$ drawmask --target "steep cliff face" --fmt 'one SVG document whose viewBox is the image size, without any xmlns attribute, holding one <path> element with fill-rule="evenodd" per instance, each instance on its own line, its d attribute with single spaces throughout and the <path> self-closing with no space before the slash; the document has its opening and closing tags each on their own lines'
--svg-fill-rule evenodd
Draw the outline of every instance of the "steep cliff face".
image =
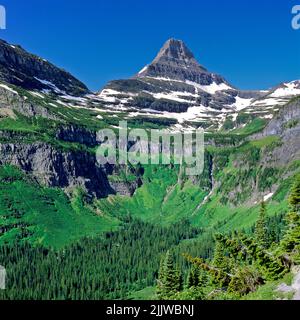
<svg viewBox="0 0 300 320">
<path fill-rule="evenodd" d="M 73 142 L 83 144 L 89 147 L 94 147 L 100 144 L 97 140 L 97 135 L 96 131 L 89 130 L 85 128 L 72 125 L 65 125 L 67 126 L 62 126 L 58 128 L 56 135 L 56 138 L 67 142 Z"/>
<path fill-rule="evenodd" d="M 283 108 L 278 113 L 268 124 L 264 130 L 260 133 L 251 137 L 254 139 L 270 135 L 280 135 L 284 134 L 290 130 L 293 130 L 298 127 L 300 120 L 300 99 L 296 98 L 292 100 Z"/>
<path fill-rule="evenodd" d="M 263 199 L 269 199 L 279 191 L 283 187 L 284 181 L 299 172 L 300 158 L 300 99 L 294 99 L 279 112 L 268 124 L 262 132 L 251 136 L 239 146 L 232 148 L 221 148 L 219 152 L 212 152 L 212 160 L 214 164 L 214 172 L 213 170 L 214 182 L 212 191 L 219 195 L 222 203 L 238 205 L 244 204 L 251 205 L 258 203 Z"/>
<path fill-rule="evenodd" d="M 265 162 L 268 162 L 275 166 L 280 165 L 284 166 L 292 161 L 296 160 L 300 160 L 300 99 L 294 99 L 289 103 L 270 121 L 266 127 L 262 132 L 251 137 L 252 140 L 263 138 L 275 136 L 280 136 L 281 143 L 272 151 L 272 154 L 266 155 Z"/>
<path fill-rule="evenodd" d="M 108 181 L 105 169 L 98 166 L 96 162 L 95 156 L 88 153 L 80 152 L 63 152 L 55 149 L 51 146 L 44 143 L 25 144 L 19 143 L 12 144 L 0 144 L 0 165 L 10 164 L 18 167 L 27 173 L 31 174 L 39 180 L 43 184 L 47 186 L 64 188 L 71 187 L 82 187 L 88 191 L 91 195 L 93 194 L 99 197 L 103 197 L 109 194 L 114 194 L 115 192 L 111 187 Z"/>
</svg>

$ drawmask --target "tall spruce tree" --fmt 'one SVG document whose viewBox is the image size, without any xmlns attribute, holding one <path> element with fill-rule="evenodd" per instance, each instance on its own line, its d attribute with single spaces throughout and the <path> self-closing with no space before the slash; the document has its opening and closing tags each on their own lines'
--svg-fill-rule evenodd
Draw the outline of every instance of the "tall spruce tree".
<svg viewBox="0 0 300 320">
<path fill-rule="evenodd" d="M 290 192 L 289 201 L 290 211 L 288 214 L 286 219 L 288 226 L 287 230 L 281 242 L 280 246 L 283 253 L 289 254 L 292 258 L 293 262 L 300 263 L 300 175 L 298 175 L 295 180 Z"/>
<path fill-rule="evenodd" d="M 182 289 L 182 276 L 179 270 L 174 267 L 174 261 L 173 256 L 169 250 L 166 255 L 162 260 L 160 268 L 159 273 L 157 284 L 157 294 L 158 298 L 162 300 L 165 299 L 169 299 Z"/>
<path fill-rule="evenodd" d="M 255 228 L 255 236 L 258 243 L 264 248 L 268 248 L 269 244 L 269 239 L 267 223 L 267 211 L 265 202 L 263 201 L 261 204 L 261 206 L 258 220 L 257 220 Z"/>
<path fill-rule="evenodd" d="M 219 269 L 226 269 L 227 263 L 226 265 L 225 252 L 224 246 L 222 242 L 217 240 L 216 242 L 213 259 L 212 264 L 213 266 L 218 268 Z"/>
<path fill-rule="evenodd" d="M 198 287 L 200 283 L 200 269 L 194 266 L 193 265 L 189 272 L 187 282 L 187 288 L 196 287 Z"/>
</svg>

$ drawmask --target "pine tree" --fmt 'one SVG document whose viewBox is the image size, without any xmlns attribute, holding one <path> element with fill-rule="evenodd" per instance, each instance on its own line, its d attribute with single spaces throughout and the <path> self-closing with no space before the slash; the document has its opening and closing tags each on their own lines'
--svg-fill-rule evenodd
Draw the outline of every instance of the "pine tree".
<svg viewBox="0 0 300 320">
<path fill-rule="evenodd" d="M 191 270 L 189 272 L 187 282 L 187 288 L 196 287 L 198 287 L 200 282 L 200 271 L 198 267 L 192 266 Z"/>
<path fill-rule="evenodd" d="M 258 220 L 257 221 L 255 228 L 255 236 L 258 243 L 264 248 L 268 248 L 269 244 L 268 234 L 267 221 L 267 214 L 266 205 L 264 201 L 261 204 L 261 206 Z"/>
<path fill-rule="evenodd" d="M 291 209 L 291 211 L 296 212 L 299 214 L 300 210 L 300 176 L 299 174 L 296 178 L 294 183 L 291 189 L 290 197 L 289 198 L 289 202 Z"/>
<path fill-rule="evenodd" d="M 281 242 L 280 247 L 283 252 L 293 256 L 293 261 L 299 263 L 300 261 L 300 175 L 298 175 L 295 180 L 290 192 L 289 201 L 290 211 L 287 216 L 286 220 L 288 225 L 288 228 Z"/>
<path fill-rule="evenodd" d="M 208 285 L 209 277 L 207 272 L 203 270 L 200 271 L 199 283 L 199 287 L 203 288 L 207 286 Z"/>
<path fill-rule="evenodd" d="M 184 284 L 184 282 L 182 272 L 181 272 L 179 267 L 178 266 L 176 270 L 175 270 L 174 287 L 175 291 L 179 292 L 183 290 Z"/>
<path fill-rule="evenodd" d="M 165 276 L 164 267 L 164 262 L 165 258 L 166 257 L 162 258 L 160 262 L 160 266 L 158 274 L 157 284 L 156 289 L 156 293 L 159 298 L 164 296 L 165 292 L 164 291 L 164 280 Z"/>
<path fill-rule="evenodd" d="M 159 272 L 157 288 L 157 295 L 159 299 L 169 299 L 182 289 L 182 276 L 179 270 L 174 267 L 174 260 L 172 255 L 169 250 L 163 260 L 162 260 Z"/>
<path fill-rule="evenodd" d="M 212 264 L 213 266 L 223 270 L 223 269 L 227 269 L 226 268 L 225 251 L 222 242 L 217 240 L 216 242 L 213 259 Z"/>
</svg>

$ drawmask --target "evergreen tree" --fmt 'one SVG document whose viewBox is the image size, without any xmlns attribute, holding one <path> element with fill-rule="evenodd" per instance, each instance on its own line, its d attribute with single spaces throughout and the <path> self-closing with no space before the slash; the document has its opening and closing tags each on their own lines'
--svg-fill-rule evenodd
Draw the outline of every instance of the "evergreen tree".
<svg viewBox="0 0 300 320">
<path fill-rule="evenodd" d="M 182 291 L 184 286 L 184 282 L 182 272 L 181 272 L 179 267 L 177 267 L 177 269 L 175 271 L 175 281 L 174 279 L 175 286 L 175 290 L 178 292 Z"/>
<path fill-rule="evenodd" d="M 178 269 L 177 270 L 174 266 L 174 260 L 172 255 L 170 251 L 168 251 L 164 259 L 162 260 L 158 278 L 157 291 L 157 295 L 159 299 L 169 299 L 182 289 L 182 278 L 181 274 Z"/>
<path fill-rule="evenodd" d="M 198 287 L 200 283 L 200 269 L 194 266 L 193 265 L 189 272 L 187 282 L 187 288 L 196 287 Z"/>
<path fill-rule="evenodd" d="M 289 198 L 289 202 L 291 209 L 293 212 L 297 212 L 299 215 L 300 209 L 300 176 L 299 174 L 296 178 L 294 183 L 291 189 L 290 197 Z"/>
<path fill-rule="evenodd" d="M 261 204 L 261 206 L 258 220 L 257 221 L 255 228 L 255 236 L 258 243 L 259 244 L 264 248 L 268 248 L 269 244 L 268 234 L 267 221 L 267 214 L 266 205 L 264 201 Z"/>
<path fill-rule="evenodd" d="M 226 263 L 224 246 L 222 242 L 217 239 L 216 238 L 216 243 L 214 253 L 214 255 L 212 263 L 213 266 L 223 270 L 224 269 L 226 269 Z"/>
<path fill-rule="evenodd" d="M 294 184 L 293 184 L 289 198 L 289 202 L 290 210 L 286 218 L 288 227 L 286 232 L 280 244 L 280 248 L 283 254 L 288 254 L 292 258 L 293 262 L 300 263 L 300 175 L 298 175 L 295 180 Z"/>
<path fill-rule="evenodd" d="M 199 278 L 199 282 L 198 286 L 202 288 L 206 287 L 208 283 L 209 278 L 208 277 L 207 272 L 203 270 L 201 270 L 200 273 Z"/>
<path fill-rule="evenodd" d="M 165 258 L 166 257 L 162 258 L 160 262 L 160 266 L 158 274 L 157 284 L 156 289 L 156 293 L 159 298 L 164 296 L 165 292 L 164 291 L 164 279 L 165 275 L 164 270 L 164 262 Z"/>
</svg>

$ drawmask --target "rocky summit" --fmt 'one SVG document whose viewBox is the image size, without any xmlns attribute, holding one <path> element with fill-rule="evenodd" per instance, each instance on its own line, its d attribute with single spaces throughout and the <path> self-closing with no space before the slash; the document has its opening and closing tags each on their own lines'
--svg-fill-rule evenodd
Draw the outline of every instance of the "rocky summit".
<svg viewBox="0 0 300 320">
<path fill-rule="evenodd" d="M 161 77 L 163 78 L 184 81 L 189 80 L 200 84 L 207 85 L 211 84 L 215 78 L 220 83 L 225 82 L 220 76 L 219 78 L 215 75 L 210 74 L 207 70 L 198 63 L 193 54 L 188 48 L 182 40 L 169 39 L 163 46 L 157 56 L 149 66 L 147 66 L 137 74 L 136 78 L 151 77 Z"/>
<path fill-rule="evenodd" d="M 269 119 L 292 97 L 298 94 L 299 89 L 295 82 L 286 83 L 269 90 L 243 91 L 230 84 L 220 75 L 210 72 L 204 67 L 198 63 L 190 49 L 180 40 L 170 39 L 163 46 L 153 61 L 130 79 L 110 81 L 98 94 L 99 99 L 108 109 L 125 111 L 129 112 L 128 118 L 146 117 L 153 119 L 157 118 L 172 119 L 176 122 L 174 129 L 184 129 L 190 127 L 202 127 L 208 130 L 221 130 L 224 126 L 230 124 L 231 130 L 245 124 L 240 121 L 240 114 L 246 114 L 250 117 L 259 117 L 263 119 Z"/>
</svg>

